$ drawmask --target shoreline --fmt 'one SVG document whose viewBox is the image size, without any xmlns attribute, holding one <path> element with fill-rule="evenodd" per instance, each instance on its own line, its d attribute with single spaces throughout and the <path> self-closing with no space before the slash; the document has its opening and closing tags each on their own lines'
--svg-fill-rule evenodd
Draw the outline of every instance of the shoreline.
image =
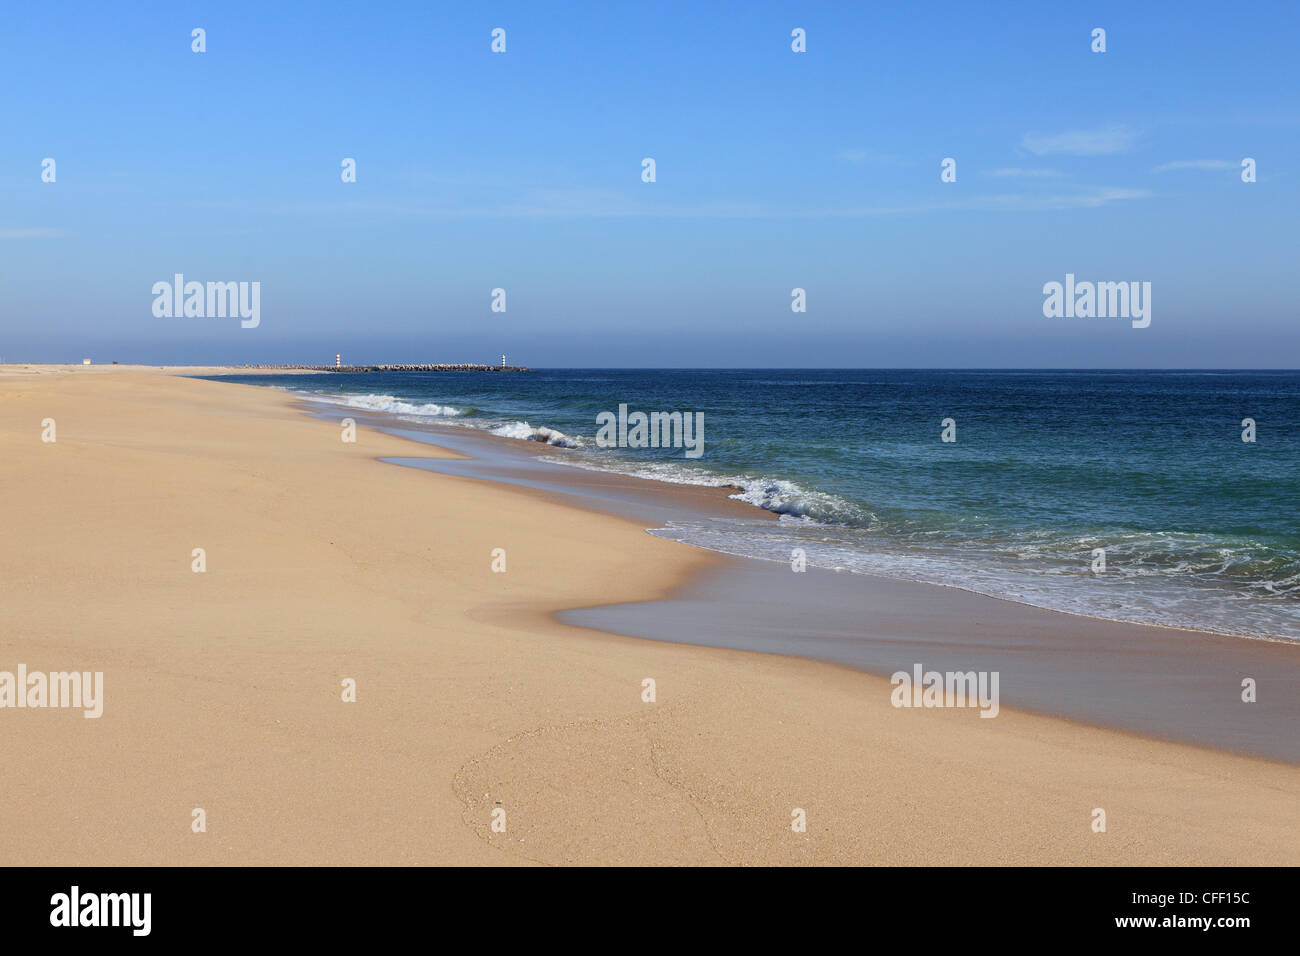
<svg viewBox="0 0 1300 956">
<path fill-rule="evenodd" d="M 9 637 L 0 641 L 4 661 L 63 670 L 94 656 L 106 665 L 106 715 L 96 722 L 30 714 L 0 748 L 11 774 L 0 793 L 23 828 L 0 836 L 0 855 L 16 863 L 159 863 L 1296 863 L 1300 840 L 1290 809 L 1300 791 L 1300 768 L 1095 728 L 1005 707 L 996 721 L 965 712 L 892 709 L 886 679 L 818 661 L 616 636 L 560 625 L 549 612 L 668 593 L 697 576 L 704 552 L 646 534 L 635 521 L 453 475 L 374 467 L 377 459 L 417 456 L 447 463 L 455 454 L 359 426 L 357 445 L 341 445 L 336 425 L 302 415 L 284 393 L 118 369 L 124 376 L 0 376 L 4 478 L 25 503 L 3 552 Z M 211 542 L 208 578 L 190 574 L 189 549 L 199 536 Z M 360 672 L 360 704 L 337 702 L 338 674 Z M 511 570 L 492 577 L 487 560 L 495 541 L 508 547 Z M 60 419 L 56 448 L 36 438 L 43 413 Z M 493 833 L 487 822 L 494 805 L 511 809 L 510 834 Z M 190 833 L 189 808 L 208 805 L 209 833 Z M 657 674 L 659 698 L 652 706 L 639 699 L 644 676 Z M 790 833 L 791 806 L 809 810 L 808 833 Z M 1092 808 L 1107 807 L 1110 832 L 1090 832 Z"/>
<path fill-rule="evenodd" d="M 926 584 L 1093 620 L 1299 646 L 1300 640 L 1290 622 L 1272 621 L 1277 630 L 1249 629 L 1240 617 L 1224 617 L 1221 606 L 1209 605 L 1209 616 L 1180 610 L 1171 617 L 1160 605 L 1162 600 L 1204 597 L 1195 586 L 1169 579 L 1173 592 L 1143 593 L 1131 578 L 1113 581 L 1117 591 L 1074 592 L 1102 579 L 1100 575 L 1055 579 L 1043 576 L 1043 567 L 1011 578 L 982 576 L 978 560 L 972 565 L 970 547 L 979 555 L 979 542 L 966 541 L 967 552 L 940 552 L 941 574 L 925 568 L 932 553 L 884 539 L 845 540 L 842 535 L 862 530 L 837 519 L 820 519 L 811 526 L 783 523 L 787 515 L 779 496 L 773 506 L 765 490 L 754 500 L 755 489 L 786 484 L 779 470 L 740 477 L 710 471 L 660 474 L 664 461 L 651 461 L 648 468 L 624 457 L 591 457 L 582 442 L 591 442 L 574 431 L 578 444 L 576 451 L 566 435 L 556 444 L 534 440 L 508 443 L 566 464 L 572 470 L 590 471 L 670 487 L 715 488 L 749 506 L 736 516 L 752 525 L 755 518 L 782 519 L 781 532 L 739 536 L 711 534 L 696 527 L 673 535 L 675 540 L 738 558 L 785 563 L 790 546 L 807 547 L 808 566 L 884 579 Z M 522 435 L 506 433 L 492 420 L 504 414 L 503 425 L 529 427 L 522 419 L 535 417 L 520 409 L 483 418 L 479 409 L 470 410 L 477 418 L 464 419 L 450 406 L 431 416 L 390 395 L 336 393 L 327 388 L 315 393 L 282 383 L 276 386 L 298 392 L 301 399 L 329 415 L 374 413 L 372 422 L 385 428 L 409 422 L 412 431 L 454 435 L 470 430 L 477 434 L 516 439 Z M 393 409 L 352 400 L 383 398 L 407 407 Z M 819 496 L 817 487 L 800 478 L 801 492 Z M 891 556 L 886 562 L 856 560 L 879 552 Z M 547 418 L 541 432 L 554 431 L 554 419 Z M 1146 576 L 1153 582 L 1166 579 L 1157 573 Z M 395 391 L 400 383 L 389 381 L 386 390 Z M 824 527 L 827 538 L 814 533 Z M 843 553 L 852 544 L 853 555 Z M 829 554 L 821 546 L 830 542 Z M 561 427 L 573 428 L 572 420 Z"/>
<path fill-rule="evenodd" d="M 811 567 L 805 575 L 791 575 L 783 563 L 701 547 L 657 532 L 677 518 L 744 514 L 757 523 L 775 521 L 775 515 L 728 497 L 725 488 L 662 482 L 608 471 L 569 468 L 542 460 L 543 449 L 530 443 L 433 422 L 418 425 L 383 412 L 369 412 L 289 394 L 303 413 L 334 422 L 343 417 L 456 454 L 455 460 L 382 459 L 416 469 L 502 483 L 570 504 L 632 520 L 646 532 L 712 557 L 674 587 L 647 600 L 557 610 L 552 616 L 560 623 L 645 639 L 797 657 L 845 666 L 881 678 L 910 670 L 921 655 L 960 672 L 975 670 L 1017 675 L 1001 687 L 1009 706 L 1051 718 L 1300 766 L 1300 741 L 1290 730 L 1300 723 L 1300 649 L 1292 642 L 1076 614 L 949 585 Z M 862 605 L 882 609 L 891 627 L 883 637 L 863 628 L 852 610 Z M 1245 675 L 1258 682 L 1259 699 L 1247 708 L 1238 698 Z M 1130 690 L 1137 679 L 1144 681 L 1140 695 Z"/>
</svg>

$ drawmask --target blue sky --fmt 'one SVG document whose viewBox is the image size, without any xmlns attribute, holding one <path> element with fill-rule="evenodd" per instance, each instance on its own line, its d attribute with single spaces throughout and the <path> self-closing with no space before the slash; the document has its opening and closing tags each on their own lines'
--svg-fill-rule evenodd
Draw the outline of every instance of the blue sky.
<svg viewBox="0 0 1300 956">
<path fill-rule="evenodd" d="M 327 362 L 488 361 L 557 366 L 1299 367 L 1300 3 L 569 4 L 113 3 L 10 5 L 0 37 L 0 356 L 6 361 Z M 1152 282 L 1152 325 L 1134 330 L 1126 320 L 1044 318 L 1042 286 L 1069 273 L 1086 280 Z M 152 285 L 180 272 L 193 281 L 260 281 L 262 323 L 254 330 L 228 319 L 154 317 Z M 791 313 L 791 288 L 807 289 L 808 312 Z M 490 289 L 506 289 L 507 312 L 490 312 Z M 1241 158 L 1256 159 L 1258 182 L 1241 182 Z M 340 182 L 343 158 L 356 158 L 357 183 Z M 957 160 L 957 182 L 939 181 L 943 158 Z M 656 159 L 657 182 L 641 182 L 642 157 Z M 790 51 L 793 28 L 807 30 L 807 53 Z M 206 29 L 207 52 L 191 52 L 192 28 Z M 506 29 L 506 53 L 489 50 L 494 27 Z M 1107 52 L 1090 51 L 1093 28 L 1106 29 Z M 56 160 L 56 183 L 41 182 L 43 158 Z"/>
</svg>

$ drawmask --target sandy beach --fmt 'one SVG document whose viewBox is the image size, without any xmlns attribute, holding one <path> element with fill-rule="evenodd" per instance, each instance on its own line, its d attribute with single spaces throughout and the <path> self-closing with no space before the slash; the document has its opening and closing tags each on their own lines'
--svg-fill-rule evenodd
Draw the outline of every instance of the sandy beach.
<svg viewBox="0 0 1300 956">
<path fill-rule="evenodd" d="M 341 441 L 339 424 L 306 416 L 284 392 L 183 377 L 223 370 L 128 367 L 0 366 L 0 479 L 6 506 L 0 545 L 0 671 L 103 671 L 103 716 L 87 720 L 79 709 L 0 709 L 0 862 L 31 865 L 213 864 L 813 864 L 1294 865 L 1300 862 L 1300 766 L 1127 734 L 1004 706 L 992 721 L 971 710 L 894 709 L 886 678 L 812 660 L 619 636 L 559 623 L 556 614 L 581 607 L 657 600 L 726 563 L 720 556 L 646 534 L 643 524 L 538 490 L 401 467 L 376 460 L 453 454 L 360 425 L 354 442 Z M 871 635 L 874 611 L 906 619 L 900 607 L 863 608 L 862 629 Z M 505 549 L 507 571 L 493 572 L 493 549 Z M 806 833 L 791 830 L 794 810 L 806 811 Z M 57 440 L 43 442 L 44 420 L 55 420 Z M 644 679 L 654 679 L 655 702 L 642 701 Z M 1095 809 L 1105 810 L 1106 832 L 1093 832 Z M 344 681 L 355 680 L 356 702 L 343 701 Z M 193 832 L 194 810 L 203 809 L 206 832 Z M 491 829 L 495 810 L 504 810 L 505 832 Z M 926 641 L 926 619 L 917 615 L 915 639 Z M 207 569 L 191 570 L 199 547 Z"/>
</svg>

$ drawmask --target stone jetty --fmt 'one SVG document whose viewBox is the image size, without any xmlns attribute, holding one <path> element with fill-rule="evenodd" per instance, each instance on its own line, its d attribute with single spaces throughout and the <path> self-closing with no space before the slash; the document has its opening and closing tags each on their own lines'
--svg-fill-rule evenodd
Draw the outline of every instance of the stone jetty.
<svg viewBox="0 0 1300 956">
<path fill-rule="evenodd" d="M 400 372 L 527 372 L 531 370 L 527 367 L 507 365 L 455 364 L 395 364 L 354 366 L 350 365 L 270 365 L 261 364 L 234 366 L 240 368 L 267 370 L 281 369 L 285 370 L 348 373 L 381 372 L 395 371 Z"/>
</svg>

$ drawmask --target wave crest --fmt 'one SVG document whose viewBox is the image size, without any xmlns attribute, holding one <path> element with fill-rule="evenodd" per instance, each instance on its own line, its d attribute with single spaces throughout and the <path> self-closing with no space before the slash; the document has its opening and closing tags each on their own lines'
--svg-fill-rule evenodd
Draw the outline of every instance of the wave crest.
<svg viewBox="0 0 1300 956">
<path fill-rule="evenodd" d="M 581 439 L 569 436 L 557 430 L 544 426 L 533 427 L 526 422 L 515 421 L 498 425 L 487 429 L 491 434 L 512 439 L 537 441 L 553 446 L 569 448 L 583 448 Z"/>
<path fill-rule="evenodd" d="M 422 403 L 418 404 L 404 401 L 392 395 L 373 394 L 337 396 L 313 394 L 312 399 L 358 409 L 424 417 L 455 417 L 464 413 L 459 409 L 434 403 Z"/>
</svg>

